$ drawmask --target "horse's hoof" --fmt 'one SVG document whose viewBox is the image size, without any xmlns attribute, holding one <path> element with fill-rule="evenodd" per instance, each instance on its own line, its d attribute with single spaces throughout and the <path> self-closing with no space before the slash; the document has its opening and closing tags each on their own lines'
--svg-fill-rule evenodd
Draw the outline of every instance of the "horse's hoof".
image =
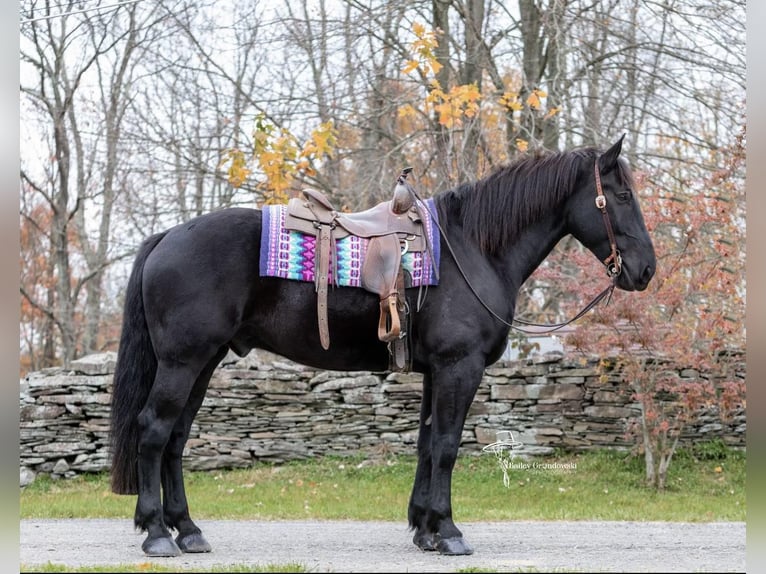
<svg viewBox="0 0 766 574">
<path fill-rule="evenodd" d="M 413 543 L 417 546 L 424 551 L 435 551 L 437 548 L 435 542 L 435 538 L 433 533 L 416 533 L 413 539 Z"/>
<path fill-rule="evenodd" d="M 198 532 L 183 535 L 179 534 L 176 539 L 176 542 L 181 551 L 185 553 L 204 553 L 211 552 L 212 548 L 202 534 Z"/>
<path fill-rule="evenodd" d="M 455 537 L 453 538 L 440 539 L 437 545 L 437 549 L 441 555 L 470 555 L 474 551 L 470 544 L 462 537 Z"/>
<path fill-rule="evenodd" d="M 174 540 L 170 537 L 162 537 L 160 538 L 146 539 L 142 545 L 142 549 L 147 556 L 154 557 L 174 557 L 182 554 L 181 550 Z"/>
</svg>

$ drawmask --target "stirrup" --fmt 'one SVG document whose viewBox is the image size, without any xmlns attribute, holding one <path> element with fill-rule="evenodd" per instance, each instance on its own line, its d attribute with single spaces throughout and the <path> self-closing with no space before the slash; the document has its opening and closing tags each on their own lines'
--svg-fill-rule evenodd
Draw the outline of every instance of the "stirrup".
<svg viewBox="0 0 766 574">
<path fill-rule="evenodd" d="M 378 338 L 384 342 L 390 342 L 400 337 L 401 328 L 397 306 L 398 293 L 394 292 L 386 298 L 380 301 L 380 305 L 381 311 L 378 328 Z M 391 327 L 387 330 L 388 318 L 390 318 Z"/>
</svg>

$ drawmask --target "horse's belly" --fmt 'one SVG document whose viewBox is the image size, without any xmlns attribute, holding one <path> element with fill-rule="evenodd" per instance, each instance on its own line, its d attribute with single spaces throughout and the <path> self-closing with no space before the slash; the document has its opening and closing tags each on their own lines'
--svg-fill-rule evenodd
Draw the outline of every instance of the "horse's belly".
<svg viewBox="0 0 766 574">
<path fill-rule="evenodd" d="M 253 348 L 259 348 L 276 353 L 296 362 L 316 368 L 338 370 L 385 370 L 388 366 L 388 346 L 377 339 L 377 324 L 379 316 L 379 305 L 376 296 L 357 288 L 341 288 L 329 289 L 327 301 L 330 347 L 326 351 L 320 344 L 317 310 L 317 298 L 313 284 L 288 280 L 262 278 L 260 287 L 256 290 L 251 307 L 252 311 L 232 338 L 229 346 L 239 355 L 243 355 Z"/>
</svg>

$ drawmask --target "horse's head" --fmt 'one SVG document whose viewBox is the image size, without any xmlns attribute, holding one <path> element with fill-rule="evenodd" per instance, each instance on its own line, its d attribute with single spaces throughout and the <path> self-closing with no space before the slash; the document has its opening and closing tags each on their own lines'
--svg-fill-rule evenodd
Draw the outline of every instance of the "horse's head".
<svg viewBox="0 0 766 574">
<path fill-rule="evenodd" d="M 610 275 L 614 276 L 617 287 L 626 290 L 644 290 L 655 273 L 656 259 L 654 248 L 645 224 L 633 186 L 633 180 L 627 163 L 619 157 L 623 138 L 621 138 L 593 162 L 586 164 L 575 191 L 567 205 L 567 221 L 570 233 L 591 251 L 605 264 Z"/>
</svg>

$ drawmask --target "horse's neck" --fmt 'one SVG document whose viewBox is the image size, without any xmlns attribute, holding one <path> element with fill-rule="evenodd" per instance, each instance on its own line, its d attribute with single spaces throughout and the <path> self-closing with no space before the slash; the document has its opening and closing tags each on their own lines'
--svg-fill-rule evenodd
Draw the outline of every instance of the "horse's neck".
<svg viewBox="0 0 766 574">
<path fill-rule="evenodd" d="M 508 284 L 509 289 L 517 290 L 540 265 L 562 238 L 566 235 L 564 223 L 556 214 L 550 214 L 521 232 L 518 240 L 499 257 L 498 270 Z"/>
<path fill-rule="evenodd" d="M 505 284 L 508 293 L 515 293 L 524 281 L 534 272 L 562 238 L 566 235 L 565 224 L 557 209 L 551 209 L 548 213 L 522 231 L 515 242 L 498 255 L 489 257 L 490 261 L 496 272 Z M 453 191 L 450 199 L 441 203 L 441 216 L 446 220 L 448 227 L 451 223 L 460 226 L 462 217 L 461 203 L 471 191 L 468 185 Z M 480 246 L 476 245 L 472 247 L 477 255 L 481 252 Z"/>
</svg>

